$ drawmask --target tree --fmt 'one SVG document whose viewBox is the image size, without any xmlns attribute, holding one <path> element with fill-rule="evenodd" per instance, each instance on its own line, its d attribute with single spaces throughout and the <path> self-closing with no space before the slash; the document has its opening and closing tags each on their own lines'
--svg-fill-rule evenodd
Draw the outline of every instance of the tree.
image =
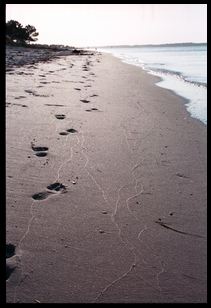
<svg viewBox="0 0 211 308">
<path fill-rule="evenodd" d="M 11 20 L 6 23 L 6 29 L 7 41 L 8 41 L 19 44 L 24 45 L 31 42 L 36 41 L 39 34 L 34 26 L 28 25 L 24 28 L 19 22 L 14 20 Z"/>
<path fill-rule="evenodd" d="M 14 20 L 11 20 L 7 22 L 6 27 L 6 33 L 8 37 L 9 37 L 12 42 L 15 42 L 21 38 L 22 29 L 23 29 L 22 25 L 18 22 Z"/>
<path fill-rule="evenodd" d="M 36 33 L 36 28 L 34 26 L 28 25 L 23 29 L 25 30 L 26 38 L 25 37 L 27 43 L 28 42 L 35 41 L 37 40 L 37 36 L 40 34 L 37 32 Z"/>
</svg>

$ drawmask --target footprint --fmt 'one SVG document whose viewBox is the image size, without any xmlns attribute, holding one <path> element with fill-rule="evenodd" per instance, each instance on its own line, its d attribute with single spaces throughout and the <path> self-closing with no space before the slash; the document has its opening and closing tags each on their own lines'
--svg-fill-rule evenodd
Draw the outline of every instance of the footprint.
<svg viewBox="0 0 211 308">
<path fill-rule="evenodd" d="M 47 192 L 40 192 L 33 195 L 32 196 L 33 199 L 36 200 L 43 200 L 47 198 L 48 198 L 49 195 L 53 193 L 49 192 L 45 191 Z"/>
<path fill-rule="evenodd" d="M 34 147 L 32 144 L 32 149 L 35 151 L 47 151 L 48 149 L 48 147 L 40 147 L 42 146 Z"/>
<path fill-rule="evenodd" d="M 95 111 L 99 110 L 96 108 L 92 108 L 90 109 L 85 110 L 88 112 Z"/>
<path fill-rule="evenodd" d="M 79 100 L 84 103 L 89 103 L 90 101 L 85 99 L 81 99 L 83 100 Z"/>
<path fill-rule="evenodd" d="M 35 93 L 31 90 L 24 90 L 25 92 L 30 94 L 34 94 Z"/>
<path fill-rule="evenodd" d="M 27 98 L 25 97 L 27 96 L 17 96 L 19 97 L 15 97 L 15 99 Z"/>
<path fill-rule="evenodd" d="M 28 107 L 28 106 L 23 104 L 19 104 L 13 103 L 14 104 L 10 104 L 12 105 L 24 107 Z"/>
<path fill-rule="evenodd" d="M 76 90 L 80 91 L 82 89 L 78 88 L 73 88 Z"/>
<path fill-rule="evenodd" d="M 66 116 L 63 114 L 58 114 L 54 116 L 58 119 L 65 119 Z"/>
<path fill-rule="evenodd" d="M 9 243 L 10 244 L 6 244 L 6 258 L 9 258 L 13 256 L 14 254 L 15 256 L 15 246 L 13 244 Z"/>
<path fill-rule="evenodd" d="M 34 146 L 34 145 L 31 141 L 31 149 L 32 147 L 33 151 L 37 152 L 34 154 L 39 157 L 43 157 L 47 156 L 48 147 L 37 146 L 39 147 Z"/>
<path fill-rule="evenodd" d="M 95 94 L 94 94 L 89 97 L 94 97 L 99 96 Z"/>
<path fill-rule="evenodd" d="M 29 90 L 25 90 L 25 92 L 31 94 L 36 97 L 51 97 L 48 95 L 41 95 L 35 92 L 36 91 Z"/>
<path fill-rule="evenodd" d="M 186 178 L 186 179 L 190 178 L 182 173 L 178 172 L 177 171 L 176 176 L 177 176 L 181 178 Z"/>
<path fill-rule="evenodd" d="M 66 186 L 61 183 L 57 182 L 56 182 L 52 184 L 51 183 L 48 187 L 47 185 L 47 189 L 55 191 L 62 191 L 62 192 L 66 190 Z"/>
<path fill-rule="evenodd" d="M 47 152 L 38 152 L 34 154 L 39 157 L 43 157 L 47 156 Z"/>
<path fill-rule="evenodd" d="M 78 131 L 72 128 L 71 129 L 67 129 L 67 132 L 72 133 L 76 133 Z"/>
<path fill-rule="evenodd" d="M 63 135 L 68 135 L 68 132 L 61 132 L 58 134 Z"/>
<path fill-rule="evenodd" d="M 64 107 L 64 105 L 58 104 L 44 104 L 47 106 L 55 106 L 58 107 L 56 106 L 60 107 Z"/>
</svg>

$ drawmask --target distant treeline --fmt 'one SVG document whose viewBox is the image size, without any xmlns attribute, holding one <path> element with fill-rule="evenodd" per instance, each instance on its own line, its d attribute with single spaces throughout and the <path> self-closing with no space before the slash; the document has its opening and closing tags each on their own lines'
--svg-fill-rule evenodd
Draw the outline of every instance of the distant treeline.
<svg viewBox="0 0 211 308">
<path fill-rule="evenodd" d="M 56 45 L 38 44 L 34 43 L 39 38 L 37 38 L 39 34 L 34 26 L 30 25 L 28 25 L 25 27 L 22 26 L 22 24 L 15 20 L 11 20 L 6 23 L 6 43 L 7 45 L 18 46 L 31 47 L 41 49 L 50 49 L 54 51 L 69 50 L 74 50 L 75 54 L 77 52 L 75 48 L 76 47 L 72 47 L 61 45 Z"/>
</svg>

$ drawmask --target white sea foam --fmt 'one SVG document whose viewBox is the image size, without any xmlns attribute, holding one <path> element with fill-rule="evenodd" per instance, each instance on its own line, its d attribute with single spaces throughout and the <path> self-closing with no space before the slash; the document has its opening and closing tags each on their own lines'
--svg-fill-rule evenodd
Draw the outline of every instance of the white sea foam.
<svg viewBox="0 0 211 308">
<path fill-rule="evenodd" d="M 207 124 L 207 44 L 202 44 L 200 45 L 193 45 L 183 46 L 179 45 L 169 46 L 135 47 L 123 47 L 101 48 L 101 52 L 107 52 L 111 53 L 115 56 L 121 58 L 123 62 L 142 67 L 150 73 L 162 78 L 162 81 L 157 83 L 158 86 L 169 89 L 188 100 L 186 106 L 192 117 L 197 118 L 205 124 Z"/>
</svg>

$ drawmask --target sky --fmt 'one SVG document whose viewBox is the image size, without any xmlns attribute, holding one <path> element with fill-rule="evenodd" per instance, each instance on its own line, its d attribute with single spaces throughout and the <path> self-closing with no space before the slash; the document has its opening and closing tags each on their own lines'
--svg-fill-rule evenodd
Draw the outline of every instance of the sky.
<svg viewBox="0 0 211 308">
<path fill-rule="evenodd" d="M 24 27 L 28 24 L 33 25 L 39 33 L 37 44 L 58 44 L 79 47 L 87 47 L 117 45 L 132 45 L 155 44 L 171 43 L 194 42 L 207 42 L 207 4 L 6 4 L 6 21 L 13 19 L 21 23 Z"/>
</svg>

